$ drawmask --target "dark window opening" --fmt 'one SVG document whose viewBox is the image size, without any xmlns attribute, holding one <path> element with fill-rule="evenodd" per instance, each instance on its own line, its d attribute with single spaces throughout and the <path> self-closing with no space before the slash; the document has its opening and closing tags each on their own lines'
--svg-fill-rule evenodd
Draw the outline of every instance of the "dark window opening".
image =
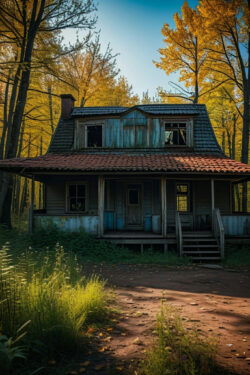
<svg viewBox="0 0 250 375">
<path fill-rule="evenodd" d="M 177 211 L 182 212 L 188 212 L 189 210 L 189 185 L 187 184 L 177 184 L 176 187 L 176 203 Z"/>
<path fill-rule="evenodd" d="M 98 125 L 94 126 L 87 126 L 87 147 L 102 147 L 102 127 L 101 125 Z"/>
<path fill-rule="evenodd" d="M 139 203 L 139 194 L 138 190 L 132 189 L 130 190 L 129 191 L 129 204 L 132 205 L 138 205 Z"/>
<path fill-rule="evenodd" d="M 165 145 L 186 145 L 186 123 L 165 123 Z"/>
<path fill-rule="evenodd" d="M 86 210 L 86 186 L 82 184 L 73 184 L 68 186 L 68 205 L 69 211 L 74 212 L 81 212 Z"/>
</svg>

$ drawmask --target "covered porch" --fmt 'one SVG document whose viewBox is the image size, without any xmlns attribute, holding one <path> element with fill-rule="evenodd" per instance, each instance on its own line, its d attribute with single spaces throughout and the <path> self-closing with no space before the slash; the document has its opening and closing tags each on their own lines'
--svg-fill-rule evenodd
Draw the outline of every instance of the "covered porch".
<svg viewBox="0 0 250 375">
<path fill-rule="evenodd" d="M 222 257 L 224 253 L 225 239 L 237 238 L 249 240 L 250 228 L 250 215 L 233 213 L 233 180 L 226 178 L 180 176 L 152 175 L 137 176 L 126 174 L 128 175 L 95 175 L 55 176 L 46 181 L 45 198 L 45 206 L 43 210 L 36 211 L 31 206 L 30 215 L 30 230 L 40 227 L 45 227 L 51 223 L 63 229 L 74 231 L 82 229 L 104 240 L 127 245 L 132 244 L 140 244 L 142 253 L 144 245 L 163 245 L 165 252 L 169 245 L 175 245 L 181 255 L 185 255 L 185 248 L 188 244 L 202 248 L 202 240 L 204 245 L 216 245 Z M 81 213 L 77 207 L 77 198 L 83 207 Z M 192 232 L 194 242 L 190 242 L 190 234 Z M 77 195 L 78 190 L 82 192 Z"/>
</svg>

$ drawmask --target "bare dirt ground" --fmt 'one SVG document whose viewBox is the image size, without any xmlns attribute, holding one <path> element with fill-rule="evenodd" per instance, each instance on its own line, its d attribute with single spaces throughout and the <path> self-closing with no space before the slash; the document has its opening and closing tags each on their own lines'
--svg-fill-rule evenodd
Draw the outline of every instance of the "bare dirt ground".
<svg viewBox="0 0 250 375">
<path fill-rule="evenodd" d="M 106 265 L 101 267 L 96 266 L 93 271 L 101 275 L 115 291 L 117 307 L 122 313 L 116 320 L 114 317 L 114 327 L 93 333 L 93 342 L 96 348 L 94 352 L 89 351 L 89 362 L 82 371 L 90 374 L 98 372 L 104 374 L 134 374 L 138 362 L 145 354 L 145 349 L 151 346 L 154 339 L 154 329 L 156 316 L 160 309 L 162 299 L 167 303 L 178 308 L 187 328 L 195 327 L 203 335 L 218 338 L 219 344 L 219 350 L 216 361 L 229 373 L 243 375 L 250 375 L 250 270 L 230 270 L 201 268 L 197 266 L 191 267 L 168 268 L 157 266 L 129 265 L 111 266 Z"/>
</svg>

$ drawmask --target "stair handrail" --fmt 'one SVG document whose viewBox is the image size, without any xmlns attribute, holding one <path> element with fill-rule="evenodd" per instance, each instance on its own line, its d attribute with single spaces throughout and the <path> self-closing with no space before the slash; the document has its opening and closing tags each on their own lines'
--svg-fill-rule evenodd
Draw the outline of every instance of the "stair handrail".
<svg viewBox="0 0 250 375">
<path fill-rule="evenodd" d="M 224 259 L 225 249 L 225 234 L 224 227 L 221 216 L 219 208 L 214 208 L 213 211 L 213 231 L 216 238 L 219 244 L 221 256 L 222 259 Z"/>
<path fill-rule="evenodd" d="M 176 232 L 177 248 L 179 253 L 182 258 L 183 255 L 183 244 L 182 233 L 182 229 L 180 215 L 178 211 L 176 211 L 176 218 L 175 216 L 176 222 Z"/>
</svg>

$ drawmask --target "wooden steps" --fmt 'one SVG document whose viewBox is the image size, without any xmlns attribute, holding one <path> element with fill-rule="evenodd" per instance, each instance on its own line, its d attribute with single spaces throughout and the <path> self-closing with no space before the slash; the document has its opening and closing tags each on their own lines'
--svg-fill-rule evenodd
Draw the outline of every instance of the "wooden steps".
<svg viewBox="0 0 250 375">
<path fill-rule="evenodd" d="M 215 237 L 213 233 L 209 231 L 205 232 L 183 232 L 183 238 L 182 236 L 183 244 L 182 248 L 183 250 L 183 256 L 188 256 L 194 261 L 221 261 L 221 256 L 219 246 Z"/>
</svg>

